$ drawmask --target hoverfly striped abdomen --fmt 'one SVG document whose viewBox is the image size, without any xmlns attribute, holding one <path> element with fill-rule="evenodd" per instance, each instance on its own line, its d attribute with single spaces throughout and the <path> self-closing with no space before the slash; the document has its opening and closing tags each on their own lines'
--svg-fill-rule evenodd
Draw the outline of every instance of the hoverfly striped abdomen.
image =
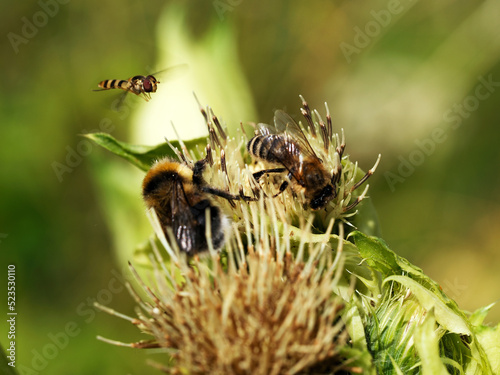
<svg viewBox="0 0 500 375">
<path fill-rule="evenodd" d="M 110 80 L 106 80 L 102 81 L 97 85 L 102 89 L 106 89 L 104 90 L 111 89 L 119 89 L 128 90 L 129 85 L 129 81 L 127 80 L 121 80 L 114 79 Z"/>
<path fill-rule="evenodd" d="M 136 95 L 141 96 L 148 102 L 151 98 L 151 93 L 157 92 L 157 84 L 160 83 L 153 75 L 144 76 L 142 75 L 138 75 L 125 80 L 120 80 L 116 79 L 108 80 L 101 81 L 97 86 L 102 90 L 94 90 L 97 91 L 115 89 L 121 89 L 126 93 L 130 92 Z"/>
</svg>

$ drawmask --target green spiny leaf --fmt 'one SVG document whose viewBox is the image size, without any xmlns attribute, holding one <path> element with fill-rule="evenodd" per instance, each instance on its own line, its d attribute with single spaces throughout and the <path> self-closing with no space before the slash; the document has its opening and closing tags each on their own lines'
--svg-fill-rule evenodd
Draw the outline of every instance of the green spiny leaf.
<svg viewBox="0 0 500 375">
<path fill-rule="evenodd" d="M 487 356 L 493 372 L 495 374 L 500 374 L 500 323 L 496 327 L 482 326 L 477 330 L 477 338 L 479 342 L 484 350 Z"/>
<path fill-rule="evenodd" d="M 150 146 L 134 145 L 119 141 L 110 135 L 105 133 L 92 133 L 84 135 L 84 136 L 111 152 L 127 160 L 139 168 L 145 171 L 149 170 L 152 164 L 157 160 L 167 156 L 175 158 L 177 157 L 167 142 L 154 146 Z M 201 138 L 184 142 L 187 148 L 194 151 L 198 145 L 204 148 L 206 144 L 206 138 Z M 171 144 L 180 149 L 180 145 L 178 141 L 172 141 Z"/>
<path fill-rule="evenodd" d="M 350 233 L 349 237 L 352 237 L 356 246 L 359 250 L 360 255 L 365 258 L 368 265 L 381 273 L 385 277 L 396 274 L 401 274 L 401 268 L 398 264 L 395 253 L 387 247 L 384 241 L 376 237 L 370 237 L 358 231 Z"/>
</svg>

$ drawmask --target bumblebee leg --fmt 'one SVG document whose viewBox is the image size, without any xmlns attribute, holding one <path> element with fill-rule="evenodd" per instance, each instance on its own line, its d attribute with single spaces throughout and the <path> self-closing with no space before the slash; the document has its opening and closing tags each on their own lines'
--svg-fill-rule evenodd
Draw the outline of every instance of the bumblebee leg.
<svg viewBox="0 0 500 375">
<path fill-rule="evenodd" d="M 238 195 L 234 195 L 230 193 L 209 186 L 205 186 L 201 188 L 203 192 L 218 196 L 222 198 L 226 199 L 230 201 L 239 200 L 241 199 L 245 201 L 256 201 L 259 199 L 257 198 L 250 197 L 242 194 Z"/>
<path fill-rule="evenodd" d="M 198 186 L 199 186 L 203 185 L 204 181 L 202 175 L 205 168 L 207 162 L 207 158 L 203 158 L 205 159 L 198 160 L 194 165 L 193 170 L 193 183 Z"/>
</svg>

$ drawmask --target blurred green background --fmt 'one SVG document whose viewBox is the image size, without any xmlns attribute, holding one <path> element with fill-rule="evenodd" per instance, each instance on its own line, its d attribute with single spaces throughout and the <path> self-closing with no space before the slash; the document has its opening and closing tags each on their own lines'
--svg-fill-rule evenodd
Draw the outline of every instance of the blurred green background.
<svg viewBox="0 0 500 375">
<path fill-rule="evenodd" d="M 322 114 L 327 101 L 337 129 L 345 128 L 348 152 L 365 170 L 371 167 L 380 152 L 383 160 L 370 182 L 370 195 L 378 211 L 384 238 L 393 250 L 424 269 L 463 308 L 471 311 L 495 301 L 500 297 L 499 167 L 500 35 L 500 2 L 427 1 L 255 1 L 231 0 L 167 2 L 163 1 L 46 1 L 1 3 L 1 65 L 3 88 L 0 92 L 0 264 L 5 284 L 8 263 L 17 265 L 17 365 L 21 373 L 66 374 L 143 374 L 146 361 L 156 354 L 108 345 L 96 340 L 96 334 L 129 343 L 145 338 L 128 323 L 92 309 L 93 299 L 133 316 L 135 305 L 119 281 L 134 244 L 150 232 L 140 199 L 141 173 L 114 156 L 85 141 L 79 134 L 98 129 L 106 130 L 119 139 L 137 143 L 161 143 L 164 136 L 172 138 L 171 120 L 183 138 L 203 134 L 204 128 L 192 91 L 234 130 L 242 122 L 271 122 L 274 109 L 281 108 L 298 117 L 301 93 Z M 123 79 L 164 69 L 177 64 L 186 64 L 188 68 L 167 72 L 150 104 L 133 96 L 119 113 L 111 109 L 117 92 L 91 92 L 102 79 Z M 0 344 L 8 344 L 6 323 L 0 324 Z M 499 322 L 500 307 L 494 307 L 486 321 Z"/>
</svg>

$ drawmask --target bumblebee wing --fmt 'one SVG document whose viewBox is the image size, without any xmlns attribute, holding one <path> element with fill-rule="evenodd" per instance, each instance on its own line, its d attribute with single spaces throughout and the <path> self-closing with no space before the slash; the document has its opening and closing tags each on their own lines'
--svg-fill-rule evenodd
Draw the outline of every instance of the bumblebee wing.
<svg viewBox="0 0 500 375">
<path fill-rule="evenodd" d="M 293 143 L 297 144 L 304 156 L 310 156 L 314 157 L 319 160 L 320 160 L 314 151 L 302 129 L 288 114 L 281 110 L 276 110 L 274 118 L 275 128 L 277 132 L 282 134 L 286 134 Z"/>
<path fill-rule="evenodd" d="M 200 246 L 200 227 L 199 229 L 198 218 L 194 214 L 192 208 L 192 202 L 190 202 L 184 190 L 182 183 L 178 182 L 174 184 L 172 193 L 171 206 L 171 226 L 180 250 L 192 255 L 200 251 Z M 204 237 L 205 233 L 202 234 Z"/>
</svg>

